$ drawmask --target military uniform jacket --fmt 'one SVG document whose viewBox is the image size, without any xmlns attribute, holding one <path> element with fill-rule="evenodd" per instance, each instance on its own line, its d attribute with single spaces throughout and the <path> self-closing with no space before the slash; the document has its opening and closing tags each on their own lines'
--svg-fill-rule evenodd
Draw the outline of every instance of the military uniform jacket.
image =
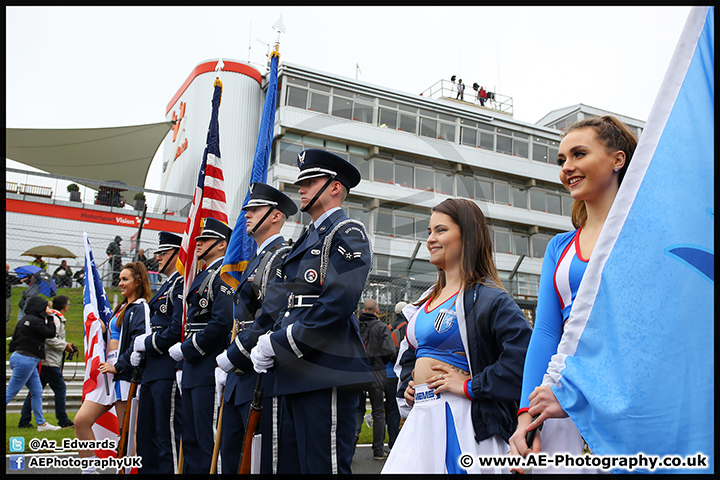
<svg viewBox="0 0 720 480">
<path fill-rule="evenodd" d="M 155 294 L 149 303 L 151 335 L 145 338 L 145 347 L 143 383 L 161 379 L 175 379 L 176 362 L 167 354 L 170 347 L 180 341 L 181 337 L 183 308 L 183 279 L 178 272 L 174 272 Z"/>
<path fill-rule="evenodd" d="M 263 283 L 277 277 L 276 272 L 291 249 L 280 235 L 270 243 L 249 262 L 235 293 L 235 318 L 241 325 L 234 340 L 227 348 L 228 359 L 234 364 L 237 370 L 229 373 L 227 377 L 224 397 L 226 401 L 230 401 L 231 395 L 235 393 L 234 404 L 238 405 L 251 401 L 256 386 L 257 376 L 250 360 L 250 350 L 255 346 L 258 336 L 265 333 L 271 329 L 272 323 L 266 324 L 264 328 L 253 328 L 255 318 L 260 317 L 262 312 L 266 309 L 264 300 L 267 290 Z M 267 374 L 263 379 L 264 396 L 273 396 L 271 376 Z M 258 299 L 253 286 L 253 281 L 261 280 L 261 290 L 262 300 Z M 264 269 L 268 277 L 261 277 L 265 273 L 258 270 L 266 255 L 271 255 Z M 274 298 L 278 298 L 276 294 L 270 292 Z"/>
<path fill-rule="evenodd" d="M 119 348 L 117 361 L 114 365 L 118 373 L 114 375 L 115 381 L 120 380 L 131 381 L 134 368 L 130 363 L 130 357 L 133 351 L 134 341 L 137 336 L 148 332 L 149 324 L 149 310 L 147 302 L 143 297 L 136 300 L 125 308 L 121 329 Z"/>
<path fill-rule="evenodd" d="M 349 385 L 370 385 L 373 380 L 372 371 L 359 334 L 358 322 L 353 312 L 357 307 L 371 266 L 372 254 L 368 236 L 362 223 L 349 219 L 342 210 L 337 210 L 324 220 L 318 228 L 301 236 L 285 260 L 277 280 L 284 285 L 284 306 L 275 317 L 274 332 L 270 336 L 275 355 L 275 392 L 279 395 L 296 393 Z"/>
<path fill-rule="evenodd" d="M 181 346 L 184 358 L 182 383 L 184 389 L 199 386 L 215 385 L 214 371 L 216 366 L 216 356 L 224 351 L 229 342 L 233 319 L 233 298 L 234 290 L 221 280 L 219 273 L 223 258 L 217 259 L 203 271 L 197 275 L 189 290 L 187 301 L 188 308 L 185 331 L 185 339 Z M 206 277 L 214 274 L 214 279 L 205 285 Z"/>
</svg>

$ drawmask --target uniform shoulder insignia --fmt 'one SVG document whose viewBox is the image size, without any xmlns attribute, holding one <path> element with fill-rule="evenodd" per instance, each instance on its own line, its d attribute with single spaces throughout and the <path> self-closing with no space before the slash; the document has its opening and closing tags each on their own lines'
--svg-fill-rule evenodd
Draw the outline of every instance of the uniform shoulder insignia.
<svg viewBox="0 0 720 480">
<path fill-rule="evenodd" d="M 226 295 L 230 295 L 230 296 L 234 295 L 234 291 L 231 287 L 224 285 L 220 285 L 220 292 Z"/>
</svg>

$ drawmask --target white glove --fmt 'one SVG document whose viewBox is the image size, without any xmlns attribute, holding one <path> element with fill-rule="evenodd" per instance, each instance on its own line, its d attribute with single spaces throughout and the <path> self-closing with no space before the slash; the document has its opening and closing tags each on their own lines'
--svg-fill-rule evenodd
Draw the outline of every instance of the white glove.
<svg viewBox="0 0 720 480">
<path fill-rule="evenodd" d="M 168 352 L 171 358 L 176 361 L 184 360 L 184 356 L 181 347 L 182 344 L 179 342 L 170 347 L 170 348 Z"/>
<path fill-rule="evenodd" d="M 216 404 L 221 406 L 223 399 L 223 392 L 224 392 L 223 388 L 226 382 L 227 374 L 220 368 L 216 367 L 214 372 L 215 376 L 216 388 Z"/>
<path fill-rule="evenodd" d="M 224 351 L 216 357 L 216 362 L 219 367 L 226 373 L 231 371 L 234 367 L 234 366 L 227 356 L 227 351 Z"/>
<path fill-rule="evenodd" d="M 143 354 L 139 352 L 135 351 L 133 351 L 130 357 L 130 364 L 134 367 L 135 367 L 139 366 L 143 357 Z"/>
<path fill-rule="evenodd" d="M 146 351 L 145 343 L 145 339 L 151 334 L 141 334 L 143 335 L 139 335 L 135 338 L 134 343 L 133 350 L 136 352 L 142 352 Z"/>
<path fill-rule="evenodd" d="M 182 379 L 182 370 L 177 370 L 176 373 L 176 381 L 178 388 L 178 392 L 182 397 L 182 387 L 181 383 Z"/>
<path fill-rule="evenodd" d="M 259 337 L 256 346 L 251 351 L 251 359 L 253 363 L 254 370 L 258 373 L 266 373 L 268 368 L 271 368 L 274 364 L 275 353 L 272 347 L 270 336 L 270 332 Z"/>
</svg>

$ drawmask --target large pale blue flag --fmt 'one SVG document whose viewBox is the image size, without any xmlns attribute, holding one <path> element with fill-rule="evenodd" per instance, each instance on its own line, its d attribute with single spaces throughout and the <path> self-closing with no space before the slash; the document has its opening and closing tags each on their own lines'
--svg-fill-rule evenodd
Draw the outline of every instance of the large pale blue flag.
<svg viewBox="0 0 720 480">
<path fill-rule="evenodd" d="M 692 8 L 633 158 L 593 252 L 561 342 L 543 381 L 550 386 L 595 455 L 678 455 L 677 469 L 655 469 L 666 473 L 709 473 L 714 471 L 714 31 L 714 7 Z"/>
<path fill-rule="evenodd" d="M 277 49 L 271 53 L 271 64 L 270 73 L 253 163 L 247 192 L 242 206 L 247 205 L 251 196 L 250 186 L 255 182 L 267 183 L 268 164 L 272 144 L 274 129 L 277 93 L 277 81 L 279 57 L 279 53 Z M 233 288 L 237 287 L 245 267 L 257 248 L 257 244 L 246 232 L 246 222 L 243 211 L 241 210 L 231 236 L 221 270 L 221 278 Z"/>
</svg>

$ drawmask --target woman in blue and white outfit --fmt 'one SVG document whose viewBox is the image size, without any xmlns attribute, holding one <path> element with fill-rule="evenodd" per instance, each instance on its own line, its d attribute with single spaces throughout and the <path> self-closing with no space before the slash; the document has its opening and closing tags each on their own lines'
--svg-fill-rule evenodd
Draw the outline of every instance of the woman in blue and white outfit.
<svg viewBox="0 0 720 480">
<path fill-rule="evenodd" d="M 542 452 L 549 454 L 566 453 L 579 456 L 590 451 L 574 423 L 562 409 L 549 386 L 541 386 L 550 362 L 558 347 L 591 254 L 637 145 L 637 137 L 627 126 L 611 115 L 583 120 L 572 125 L 567 129 L 559 146 L 558 163 L 561 167 L 560 180 L 573 197 L 572 222 L 576 230 L 557 235 L 549 242 L 545 253 L 540 280 L 536 318 L 524 370 L 521 405 L 518 415 L 518 426 L 510 441 L 511 453 L 524 455 Z M 599 468 L 577 469 L 549 466 L 532 470 L 536 473 L 603 473 Z M 540 426 L 544 427 L 531 446 L 526 444 L 526 433 Z"/>
<path fill-rule="evenodd" d="M 502 287 L 493 260 L 492 244 L 484 215 L 476 203 L 463 199 L 448 199 L 433 208 L 429 224 L 427 246 L 430 253 L 430 262 L 438 268 L 438 282 L 415 303 L 407 306 L 401 312 L 409 320 L 406 337 L 401 344 L 395 369 L 400 379 L 398 401 L 402 415 L 407 418 L 381 473 L 508 473 L 507 469 L 478 466 L 477 456 L 506 455 L 509 449 L 507 442 L 516 425 L 515 414 L 520 396 L 523 363 L 531 332 L 530 327 L 521 310 Z"/>
<path fill-rule="evenodd" d="M 107 373 L 110 384 L 110 395 L 106 395 L 102 389 L 86 396 L 74 420 L 76 438 L 83 440 L 95 440 L 92 427 L 101 416 L 115 406 L 118 420 L 121 424 L 124 417 L 130 383 L 134 367 L 130 363 L 135 337 L 149 332 L 149 309 L 147 301 L 151 296 L 151 291 L 148 274 L 145 265 L 141 262 L 132 262 L 125 265 L 120 273 L 118 286 L 124 299 L 117 307 L 109 323 L 110 337 L 107 343 L 107 361 L 99 364 L 100 372 Z M 90 450 L 79 450 L 79 457 L 84 458 L 92 457 L 95 453 Z"/>
</svg>

